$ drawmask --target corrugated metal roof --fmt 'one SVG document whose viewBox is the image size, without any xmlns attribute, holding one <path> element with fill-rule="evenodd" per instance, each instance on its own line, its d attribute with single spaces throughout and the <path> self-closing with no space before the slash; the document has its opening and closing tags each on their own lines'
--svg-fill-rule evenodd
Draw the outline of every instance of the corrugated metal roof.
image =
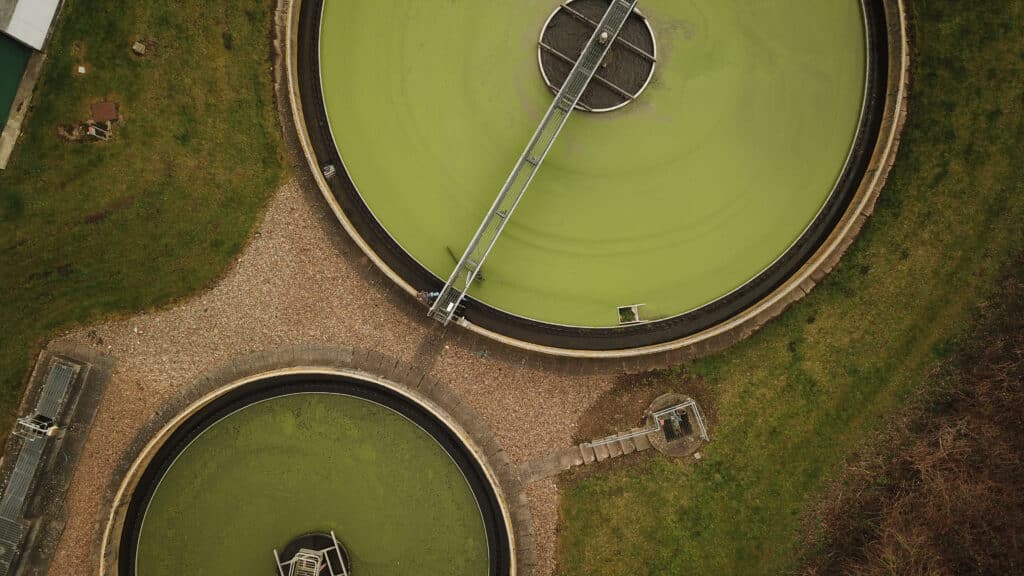
<svg viewBox="0 0 1024 576">
<path fill-rule="evenodd" d="M 52 23 L 55 16 L 61 0 L 0 0 L 0 30 L 23 43 L 37 50 L 41 50 L 44 46 Z"/>
</svg>

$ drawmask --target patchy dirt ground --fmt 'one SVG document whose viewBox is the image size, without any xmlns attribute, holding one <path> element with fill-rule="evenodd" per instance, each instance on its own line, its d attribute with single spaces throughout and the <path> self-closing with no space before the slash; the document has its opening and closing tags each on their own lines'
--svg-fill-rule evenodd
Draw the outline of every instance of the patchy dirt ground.
<svg viewBox="0 0 1024 576">
<path fill-rule="evenodd" d="M 687 374 L 681 368 L 636 374 L 619 374 L 614 379 L 614 384 L 596 399 L 579 418 L 573 442 L 579 443 L 621 432 L 642 425 L 642 418 L 653 400 L 664 393 L 675 392 L 692 397 L 700 404 L 702 412 L 709 423 L 714 422 L 714 411 L 703 380 Z"/>
</svg>

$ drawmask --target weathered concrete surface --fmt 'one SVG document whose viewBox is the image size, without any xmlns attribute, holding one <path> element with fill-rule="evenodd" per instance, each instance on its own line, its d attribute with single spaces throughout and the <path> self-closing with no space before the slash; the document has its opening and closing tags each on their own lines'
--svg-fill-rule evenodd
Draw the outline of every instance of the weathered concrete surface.
<svg viewBox="0 0 1024 576">
<path fill-rule="evenodd" d="M 525 462 L 519 467 L 519 472 L 522 482 L 528 484 L 553 477 L 574 467 L 583 466 L 634 453 L 651 449 L 653 445 L 648 434 L 642 434 L 631 438 L 621 439 L 612 442 L 595 444 L 585 443 L 560 449 L 542 457 Z M 612 437 L 595 441 L 596 442 L 606 441 Z M 641 429 L 635 429 L 629 432 L 641 432 Z"/>
<path fill-rule="evenodd" d="M 27 501 L 24 516 L 31 528 L 22 547 L 23 553 L 16 562 L 18 576 L 42 576 L 48 573 L 50 564 L 66 524 L 68 515 L 64 497 L 71 484 L 74 472 L 85 446 L 114 364 L 113 359 L 99 354 L 89 347 L 73 345 L 56 345 L 41 353 L 31 376 L 29 386 L 19 409 L 19 416 L 30 413 L 42 389 L 49 366 L 54 358 L 66 358 L 82 367 L 69 390 L 62 417 L 57 423 L 63 430 L 62 435 L 50 441 L 45 450 L 43 459 Z M 13 469 L 15 458 L 4 457 L 0 476 L 5 486 Z M 21 441 L 12 435 L 6 443 L 4 454 L 13 455 Z"/>
</svg>

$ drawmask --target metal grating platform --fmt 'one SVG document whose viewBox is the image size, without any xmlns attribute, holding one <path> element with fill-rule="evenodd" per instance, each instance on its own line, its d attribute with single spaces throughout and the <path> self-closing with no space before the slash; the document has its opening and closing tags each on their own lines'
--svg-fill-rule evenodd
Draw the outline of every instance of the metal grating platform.
<svg viewBox="0 0 1024 576">
<path fill-rule="evenodd" d="M 25 500 L 39 464 L 46 441 L 46 437 L 26 438 L 21 449 L 13 472 L 0 502 L 0 519 L 15 521 L 19 521 L 24 507 Z"/>
<path fill-rule="evenodd" d="M 636 7 L 638 0 L 614 0 L 608 8 L 569 75 L 551 105 L 460 260 L 430 308 L 429 316 L 447 325 L 458 312 L 460 305 L 479 273 L 480 269 L 568 119 L 627 19 Z"/>
<path fill-rule="evenodd" d="M 620 32 L 611 42 L 612 46 L 577 104 L 577 109 L 589 112 L 608 112 L 617 110 L 637 99 L 651 81 L 657 60 L 657 47 L 653 30 L 645 17 L 635 9 L 627 19 Z M 563 86 L 569 72 L 581 55 L 587 38 L 600 26 L 600 11 L 595 18 L 594 10 L 599 9 L 602 13 L 606 8 L 600 8 L 602 2 L 607 6 L 608 0 L 570 0 L 559 5 L 548 20 L 538 42 L 538 62 L 546 85 L 555 93 Z M 587 31 L 587 37 L 579 40 L 577 31 Z"/>
<path fill-rule="evenodd" d="M 15 433 L 24 439 L 13 472 L 0 500 L 0 576 L 11 574 L 20 547 L 27 529 L 21 522 L 26 501 L 31 487 L 39 468 L 48 439 L 47 433 L 57 421 L 71 385 L 79 370 L 79 366 L 63 361 L 58 361 L 51 365 L 33 415 L 20 419 Z"/>
<path fill-rule="evenodd" d="M 58 414 L 66 398 L 68 389 L 78 370 L 78 367 L 64 362 L 58 362 L 51 368 L 36 408 L 36 414 L 54 420 Z"/>
<path fill-rule="evenodd" d="M 0 518 L 0 573 L 5 574 L 10 574 L 10 568 L 17 555 L 22 541 L 25 535 L 26 529 L 22 524 L 8 519 Z"/>
</svg>

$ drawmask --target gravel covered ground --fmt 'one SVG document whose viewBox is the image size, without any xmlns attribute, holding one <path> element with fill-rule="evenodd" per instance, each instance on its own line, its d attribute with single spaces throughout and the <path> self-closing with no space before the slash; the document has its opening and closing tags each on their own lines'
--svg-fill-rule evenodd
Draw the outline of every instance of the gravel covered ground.
<svg viewBox="0 0 1024 576">
<path fill-rule="evenodd" d="M 296 175 L 275 193 L 255 234 L 234 265 L 212 288 L 178 305 L 71 331 L 57 340 L 87 344 L 115 358 L 117 363 L 68 494 L 68 523 L 50 569 L 53 574 L 91 574 L 98 566 L 99 547 L 108 512 L 105 500 L 114 472 L 139 430 L 162 404 L 203 374 L 245 354 L 260 350 L 307 345 L 345 346 L 378 351 L 419 367 L 446 383 L 470 405 L 489 426 L 514 463 L 519 464 L 571 444 L 578 419 L 599 396 L 611 388 L 616 375 L 581 376 L 579 364 L 531 356 L 484 342 L 453 326 L 446 330 L 426 318 L 426 309 L 395 286 L 377 270 L 349 238 L 317 190 L 299 149 L 281 80 L 282 69 L 277 61 L 278 108 L 288 154 Z M 529 485 L 527 492 L 534 523 L 539 566 L 537 576 L 549 576 L 554 570 L 559 495 L 553 479 Z M 588 372 L 621 369 L 622 362 L 603 367 L 593 364 Z"/>
<path fill-rule="evenodd" d="M 392 286 L 349 240 L 302 168 L 300 173 L 276 193 L 254 238 L 222 280 L 205 293 L 165 310 L 145 313 L 68 333 L 59 340 L 87 343 L 115 357 L 118 362 L 68 496 L 69 521 L 51 570 L 56 574 L 88 574 L 93 570 L 106 516 L 103 500 L 113 471 L 137 431 L 165 401 L 202 374 L 247 352 L 298 345 L 331 345 L 367 348 L 430 367 L 431 374 L 449 384 L 482 416 L 516 464 L 570 444 L 578 416 L 613 383 L 614 376 L 581 376 L 538 368 L 535 361 L 510 363 L 473 347 L 454 326 L 440 339 L 441 330 L 425 318 L 425 309 Z M 532 485 L 528 492 L 537 535 L 540 576 L 553 572 L 558 493 L 552 480 Z"/>
</svg>

